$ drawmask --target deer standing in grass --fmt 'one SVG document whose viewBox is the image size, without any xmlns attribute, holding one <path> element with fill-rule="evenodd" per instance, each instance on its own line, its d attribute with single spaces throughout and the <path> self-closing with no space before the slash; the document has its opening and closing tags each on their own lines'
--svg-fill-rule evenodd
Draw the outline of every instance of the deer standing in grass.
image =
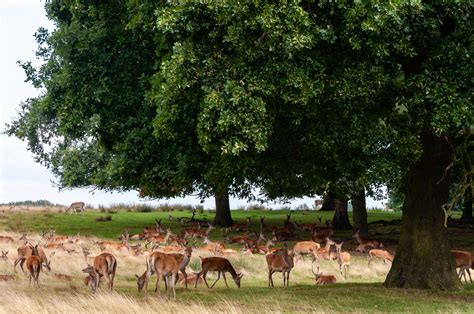
<svg viewBox="0 0 474 314">
<path fill-rule="evenodd" d="M 268 287 L 274 287 L 274 285 L 272 277 L 273 273 L 278 272 L 282 272 L 283 276 L 283 280 L 284 286 L 289 286 L 289 279 L 290 273 L 293 267 L 294 267 L 294 263 L 293 259 L 294 257 L 294 253 L 289 254 L 287 248 L 286 243 L 283 248 L 278 251 L 266 255 L 266 260 L 269 273 L 268 276 Z"/>
<path fill-rule="evenodd" d="M 201 261 L 202 269 L 196 276 L 196 280 L 195 287 L 197 287 L 198 281 L 201 275 L 207 287 L 212 288 L 217 282 L 220 278 L 221 272 L 224 279 L 227 288 L 229 288 L 226 279 L 225 273 L 229 272 L 238 288 L 240 288 L 241 279 L 243 276 L 243 274 L 237 273 L 231 264 L 226 258 L 218 257 L 210 257 L 204 258 L 200 257 Z M 218 271 L 218 276 L 215 282 L 209 287 L 206 278 L 208 271 Z"/>
<path fill-rule="evenodd" d="M 368 255 L 368 265 L 369 267 L 371 262 L 374 258 L 378 258 L 383 259 L 384 264 L 388 261 L 393 262 L 393 255 L 389 252 L 385 250 L 377 249 L 370 249 Z"/>
<path fill-rule="evenodd" d="M 325 247 L 317 249 L 316 251 L 312 251 L 314 259 L 313 262 L 316 261 L 317 263 L 317 273 L 319 273 L 320 265 L 320 260 L 332 260 L 337 258 L 337 254 L 332 251 L 331 250 L 331 246 L 335 244 L 335 242 L 328 238 L 326 238 L 326 242 Z"/>
<path fill-rule="evenodd" d="M 350 253 L 341 251 L 343 243 L 342 241 L 341 243 L 337 244 L 335 243 L 337 258 L 337 260 L 341 274 L 342 277 L 343 273 L 343 269 L 344 271 L 344 279 L 347 279 L 347 277 L 350 265 L 350 261 L 351 257 Z"/>
<path fill-rule="evenodd" d="M 468 273 L 470 281 L 472 284 L 472 280 L 469 268 L 473 268 L 474 264 L 474 259 L 473 255 L 469 252 L 462 251 L 456 250 L 451 250 L 451 253 L 455 259 L 456 264 L 456 268 L 459 268 L 459 271 L 458 276 L 461 281 L 463 275 L 466 283 L 467 279 L 466 272 Z"/>
<path fill-rule="evenodd" d="M 14 263 L 14 270 L 16 273 L 16 267 L 19 262 L 20 266 L 23 272 L 25 272 L 23 266 L 28 257 L 32 255 L 32 252 L 31 245 L 27 245 L 25 244 L 17 249 L 18 255 L 18 256 Z M 38 254 L 41 260 L 42 264 L 42 266 L 46 267 L 50 272 L 51 270 L 50 264 L 52 262 L 48 259 L 43 249 L 39 248 L 41 249 L 38 249 Z"/>
<path fill-rule="evenodd" d="M 163 276 L 167 290 L 167 294 L 169 297 L 170 289 L 167 288 L 170 286 L 173 292 L 174 299 L 176 299 L 175 286 L 176 279 L 180 270 L 180 266 L 176 259 L 172 255 L 159 252 L 154 252 L 148 256 L 146 262 L 147 270 L 140 276 L 136 275 L 137 279 L 138 290 L 139 292 L 144 288 L 145 297 L 147 297 L 147 290 L 149 279 L 155 272 L 157 276 L 156 291 L 158 295 L 161 295 L 160 289 L 161 279 Z M 169 277 L 172 277 L 170 282 Z"/>
<path fill-rule="evenodd" d="M 30 287 L 31 285 L 32 278 L 38 287 L 39 285 L 39 275 L 41 271 L 42 267 L 42 260 L 39 255 L 38 252 L 38 245 L 34 246 L 30 245 L 31 252 L 32 252 L 30 256 L 26 259 L 26 265 L 30 275 L 29 276 L 29 283 Z"/>
<path fill-rule="evenodd" d="M 293 251 L 295 255 L 295 263 L 305 255 L 309 254 L 313 254 L 313 252 L 318 252 L 316 251 L 320 249 L 320 244 L 313 241 L 300 241 L 295 244 L 293 248 Z"/>
<path fill-rule="evenodd" d="M 113 283 L 116 271 L 117 265 L 116 258 L 112 254 L 108 253 L 102 253 L 97 256 L 93 258 L 93 263 L 91 266 L 87 261 L 87 257 L 89 254 L 88 250 L 83 249 L 84 257 L 88 266 L 81 271 L 90 275 L 86 278 L 85 283 L 89 285 L 94 293 L 99 286 L 101 277 L 104 276 L 107 278 L 109 290 L 112 291 L 113 289 Z"/>
<path fill-rule="evenodd" d="M 79 213 L 83 214 L 85 210 L 85 203 L 83 202 L 73 202 L 65 211 L 65 213 L 68 213 L 72 211 L 72 212 Z"/>
<path fill-rule="evenodd" d="M 183 254 L 176 253 L 168 254 L 175 258 L 178 264 L 180 270 L 184 277 L 184 278 L 186 289 L 188 288 L 188 277 L 186 272 L 186 268 L 190 261 L 193 249 L 191 248 L 193 247 L 186 247 Z M 177 275 L 176 280 L 177 281 L 178 280 L 178 276 Z"/>
</svg>

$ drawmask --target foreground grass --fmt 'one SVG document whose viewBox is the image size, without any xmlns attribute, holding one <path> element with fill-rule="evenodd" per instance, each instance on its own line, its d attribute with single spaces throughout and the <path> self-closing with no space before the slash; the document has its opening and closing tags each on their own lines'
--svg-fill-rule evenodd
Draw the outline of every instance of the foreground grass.
<svg viewBox="0 0 474 314">
<path fill-rule="evenodd" d="M 424 312 L 474 312 L 474 284 L 464 284 L 460 292 L 437 292 L 418 290 L 386 289 L 381 286 L 391 265 L 377 261 L 368 268 L 366 256 L 352 252 L 350 277 L 346 281 L 340 276 L 337 264 L 333 261 L 321 262 L 321 272 L 336 275 L 338 283 L 330 286 L 315 286 L 310 261 L 298 262 L 291 274 L 290 288 L 283 288 L 281 274 L 274 274 L 275 288 L 267 288 L 267 271 L 264 255 L 235 255 L 227 256 L 238 272 L 244 273 L 241 289 L 237 289 L 230 277 L 228 281 L 230 289 L 226 289 L 222 279 L 212 291 L 201 285 L 187 290 L 179 285 L 176 302 L 157 297 L 153 292 L 154 282 L 150 283 L 149 289 L 150 297 L 146 300 L 136 289 L 135 274 L 144 272 L 145 256 L 130 256 L 128 252 L 114 251 L 118 264 L 114 293 L 103 291 L 93 295 L 82 282 L 84 275 L 80 270 L 86 266 L 78 245 L 68 244 L 69 248 L 74 248 L 77 252 L 71 255 L 58 250 L 52 260 L 52 273 L 41 273 L 39 288 L 29 287 L 27 277 L 19 272 L 14 281 L 1 284 L 0 313 L 61 313 L 65 312 L 98 313 L 148 313 L 155 312 L 204 313 L 218 312 L 235 313 L 260 312 Z M 191 217 L 189 212 L 161 212 L 141 213 L 124 211 L 113 214 L 111 222 L 96 222 L 95 218 L 109 214 L 97 212 L 89 212 L 84 215 L 70 215 L 45 211 L 35 212 L 0 213 L 0 235 L 12 235 L 16 242 L 9 244 L 0 244 L 0 249 L 14 252 L 21 243 L 18 239 L 23 231 L 36 241 L 40 240 L 39 232 L 55 228 L 58 234 L 73 235 L 80 231 L 84 246 L 90 247 L 93 256 L 100 251 L 91 241 L 98 238 L 114 238 L 128 227 L 131 233 L 142 231 L 144 226 L 152 226 L 155 219 L 161 219 L 177 233 L 183 226 L 175 221 L 168 222 L 169 213 L 174 217 Z M 258 230 L 258 217 L 266 216 L 266 222 L 281 225 L 286 212 L 250 211 L 234 211 L 233 216 L 236 221 L 243 222 L 248 215 L 253 218 L 252 229 Z M 396 243 L 399 225 L 377 226 L 370 230 L 389 243 Z M 294 212 L 292 221 L 305 222 L 314 222 L 318 216 L 329 219 L 332 213 Z M 457 247 L 472 246 L 472 235 L 456 229 L 453 239 Z M 400 215 L 392 213 L 370 212 L 369 221 L 398 219 Z M 198 271 L 200 267 L 199 256 L 207 256 L 206 252 L 196 249 L 193 255 L 188 272 Z M 10 254 L 9 261 L 0 263 L 0 274 L 13 274 L 12 263 L 17 254 Z M 346 251 L 355 247 L 348 232 L 336 232 L 336 238 L 345 242 Z M 58 281 L 53 273 L 62 273 L 74 277 L 72 282 Z M 206 212 L 196 218 L 211 220 L 214 213 Z M 222 235 L 220 230 L 214 230 L 211 239 L 220 239 Z M 213 282 L 212 274 L 208 281 Z M 194 242 L 198 247 L 201 242 Z"/>
</svg>

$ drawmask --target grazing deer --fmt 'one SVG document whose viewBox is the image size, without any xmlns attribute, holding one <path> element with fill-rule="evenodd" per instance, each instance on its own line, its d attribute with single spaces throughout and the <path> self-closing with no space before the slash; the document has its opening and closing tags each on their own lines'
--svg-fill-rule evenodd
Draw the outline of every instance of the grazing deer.
<svg viewBox="0 0 474 314">
<path fill-rule="evenodd" d="M 293 248 L 293 251 L 295 255 L 295 263 L 305 255 L 309 254 L 313 255 L 313 252 L 318 252 L 316 251 L 320 249 L 320 244 L 313 241 L 300 241 L 295 244 Z"/>
<path fill-rule="evenodd" d="M 83 202 L 73 202 L 65 211 L 65 213 L 68 213 L 72 211 L 76 213 L 80 213 L 83 214 L 85 210 L 85 203 Z"/>
<path fill-rule="evenodd" d="M 55 273 L 54 275 L 57 279 L 65 281 L 69 281 L 70 282 L 72 281 L 72 277 L 71 276 L 59 273 Z"/>
<path fill-rule="evenodd" d="M 287 248 L 286 243 L 283 248 L 278 251 L 266 255 L 266 260 L 269 272 L 268 277 L 269 282 L 268 286 L 274 287 L 274 285 L 272 277 L 273 273 L 278 272 L 282 272 L 283 276 L 283 280 L 284 286 L 289 286 L 289 276 L 291 271 L 294 266 L 293 257 L 294 259 L 294 253 L 289 254 Z"/>
<path fill-rule="evenodd" d="M 3 243 L 11 243 L 15 240 L 10 236 L 0 236 L 0 242 Z"/>
<path fill-rule="evenodd" d="M 2 249 L 2 256 L 0 257 L 3 261 L 8 262 L 8 258 L 7 254 L 8 256 L 9 251 L 3 251 Z"/>
<path fill-rule="evenodd" d="M 224 279 L 227 288 L 229 288 L 226 279 L 225 273 L 229 272 L 238 288 L 240 288 L 241 279 L 243 276 L 243 274 L 237 273 L 231 264 L 228 259 L 220 257 L 210 257 L 204 258 L 200 256 L 202 269 L 197 275 L 195 286 L 196 288 L 200 275 L 203 278 L 205 283 L 208 288 L 212 288 L 217 282 L 220 278 L 221 272 Z M 215 282 L 209 287 L 206 278 L 208 271 L 218 271 L 218 276 Z"/>
<path fill-rule="evenodd" d="M 160 252 L 154 252 L 148 256 L 146 263 L 147 268 L 145 272 L 140 276 L 136 275 L 137 279 L 138 291 L 140 292 L 144 287 L 145 293 L 145 298 L 147 295 L 147 291 L 148 283 L 149 279 L 153 273 L 157 274 L 156 292 L 159 296 L 161 294 L 160 289 L 161 278 L 164 278 L 166 287 L 171 287 L 173 292 L 174 299 L 176 299 L 175 286 L 176 278 L 180 269 L 180 266 L 175 258 L 171 255 Z M 167 289 L 167 294 L 168 296 L 171 290 Z M 171 281 L 168 280 L 171 275 Z"/>
<path fill-rule="evenodd" d="M 355 238 L 360 245 L 370 246 L 374 248 L 383 248 L 383 244 L 380 242 L 376 240 L 365 237 L 360 234 L 360 230 L 357 230 L 355 234 L 351 237 Z"/>
<path fill-rule="evenodd" d="M 0 282 L 5 282 L 15 280 L 15 277 L 12 275 L 0 275 Z"/>
<path fill-rule="evenodd" d="M 116 271 L 117 265 L 116 258 L 112 254 L 108 253 L 102 253 L 97 256 L 93 259 L 93 263 L 91 266 L 87 261 L 87 255 L 89 255 L 88 250 L 83 250 L 84 257 L 88 266 L 81 271 L 87 273 L 89 279 L 86 279 L 86 284 L 90 286 L 93 292 L 95 292 L 99 286 L 101 277 L 104 276 L 106 277 L 108 282 L 108 286 L 111 292 L 113 289 L 113 283 Z"/>
<path fill-rule="evenodd" d="M 389 252 L 385 250 L 377 249 L 370 249 L 368 253 L 368 266 L 370 266 L 370 264 L 373 258 L 379 258 L 383 259 L 384 264 L 385 264 L 387 260 L 391 262 L 393 262 L 393 255 Z"/>
<path fill-rule="evenodd" d="M 455 260 L 456 266 L 459 270 L 458 276 L 461 281 L 462 279 L 463 274 L 464 276 L 465 282 L 467 282 L 466 272 L 468 273 L 470 280 L 472 284 L 472 280 L 469 268 L 473 268 L 474 264 L 474 259 L 473 255 L 469 252 L 462 251 L 456 250 L 451 250 L 451 254 L 452 254 Z"/>
<path fill-rule="evenodd" d="M 38 243 L 37 245 L 33 247 L 32 245 L 29 246 L 31 250 L 31 254 L 26 260 L 26 265 L 30 275 L 29 276 L 29 284 L 31 287 L 31 280 L 33 279 L 37 286 L 39 286 L 39 275 L 41 271 L 42 265 L 42 261 L 38 253 Z"/>
<path fill-rule="evenodd" d="M 18 256 L 14 263 L 14 270 L 16 273 L 16 267 L 19 262 L 20 266 L 23 272 L 25 272 L 23 266 L 28 257 L 32 255 L 32 250 L 30 245 L 25 244 L 17 249 L 18 255 Z M 52 271 L 50 266 L 51 260 L 48 260 L 48 259 L 43 249 L 38 249 L 38 254 L 41 260 L 42 264 L 42 266 L 46 267 L 48 271 Z M 52 256 L 54 255 L 54 251 L 51 255 Z"/>
<path fill-rule="evenodd" d="M 341 250 L 343 243 L 342 241 L 341 243 L 337 244 L 335 244 L 337 256 L 337 259 L 340 271 L 342 277 L 343 273 L 343 269 L 344 271 L 344 279 L 347 279 L 348 271 L 349 271 L 351 255 L 347 252 L 342 252 Z"/>
<path fill-rule="evenodd" d="M 323 273 L 315 273 L 313 268 L 312 267 L 312 271 L 315 276 L 315 281 L 317 285 L 333 284 L 337 281 L 335 276 L 331 275 L 323 275 Z"/>
</svg>

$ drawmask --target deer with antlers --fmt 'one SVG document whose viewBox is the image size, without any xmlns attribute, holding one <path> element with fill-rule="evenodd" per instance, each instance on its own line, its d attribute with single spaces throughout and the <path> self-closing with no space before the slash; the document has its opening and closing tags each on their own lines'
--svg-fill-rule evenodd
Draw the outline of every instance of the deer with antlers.
<svg viewBox="0 0 474 314">
<path fill-rule="evenodd" d="M 2 249 L 2 256 L 0 257 L 3 261 L 8 262 L 8 255 L 9 251 L 3 251 Z"/>
<path fill-rule="evenodd" d="M 360 230 L 357 230 L 352 237 L 356 239 L 359 244 L 359 248 L 361 245 L 368 249 L 369 247 L 374 248 L 383 248 L 383 244 L 377 240 L 373 239 L 363 236 L 360 234 Z"/>
<path fill-rule="evenodd" d="M 208 224 L 208 228 L 206 231 L 200 230 L 200 226 L 199 224 L 197 229 L 184 229 L 183 232 L 183 238 L 185 239 L 190 237 L 193 238 L 203 238 L 208 237 L 210 232 L 214 229 L 215 229 L 214 225 L 207 223 Z"/>
<path fill-rule="evenodd" d="M 26 260 L 26 265 L 30 275 L 29 276 L 29 284 L 31 287 L 31 283 L 32 279 L 37 286 L 39 286 L 39 275 L 41 271 L 42 267 L 42 261 L 38 253 L 38 244 L 35 246 L 29 245 L 29 249 L 30 248 L 32 253 L 31 254 Z"/>
<path fill-rule="evenodd" d="M 385 250 L 377 249 L 370 249 L 368 253 L 368 266 L 370 266 L 371 261 L 375 258 L 379 258 L 383 260 L 384 264 L 388 261 L 393 262 L 393 260 L 394 256 L 389 252 Z"/>
<path fill-rule="evenodd" d="M 275 272 L 282 272 L 283 276 L 283 280 L 284 286 L 289 286 L 289 279 L 290 273 L 293 267 L 294 267 L 294 263 L 293 259 L 294 257 L 294 253 L 289 254 L 288 252 L 286 242 L 284 247 L 276 252 L 267 254 L 266 256 L 266 260 L 269 273 L 268 276 L 268 287 L 274 287 L 272 276 Z"/>
<path fill-rule="evenodd" d="M 343 273 L 343 269 L 344 271 L 344 279 L 347 279 L 347 277 L 350 265 L 350 261 L 351 257 L 350 253 L 341 251 L 343 243 L 342 241 L 341 243 L 337 244 L 335 243 L 336 250 L 337 256 L 337 260 L 341 274 L 342 277 Z"/>
<path fill-rule="evenodd" d="M 24 244 L 24 245 L 18 248 L 17 250 L 18 256 L 14 263 L 14 270 L 16 273 L 16 267 L 20 262 L 20 266 L 24 274 L 25 271 L 23 267 L 24 264 L 27 259 L 31 256 L 33 252 L 31 248 L 32 246 L 29 244 Z M 51 267 L 50 266 L 51 260 L 48 260 L 48 259 L 43 249 L 39 248 L 41 249 L 38 249 L 38 255 L 40 258 L 43 266 L 50 271 L 51 271 Z M 54 251 L 51 255 L 51 258 L 54 254 Z"/>
<path fill-rule="evenodd" d="M 112 291 L 113 289 L 113 283 L 116 271 L 117 266 L 117 262 L 115 257 L 110 253 L 102 253 L 95 257 L 94 257 L 92 266 L 87 262 L 87 257 L 89 254 L 89 250 L 83 248 L 83 254 L 86 262 L 88 266 L 81 271 L 88 274 L 85 280 L 86 285 L 90 286 L 93 292 L 95 292 L 99 286 L 100 282 L 100 278 L 104 276 L 107 278 L 109 290 Z"/>
<path fill-rule="evenodd" d="M 314 272 L 314 270 L 312 266 L 312 271 L 315 276 L 315 281 L 317 285 L 333 284 L 337 281 L 335 276 L 331 275 L 323 275 L 323 273 L 318 273 Z"/>
<path fill-rule="evenodd" d="M 195 288 L 201 275 L 205 283 L 208 288 L 212 288 L 217 282 L 220 278 L 221 273 L 227 288 L 229 288 L 227 283 L 225 274 L 226 272 L 230 273 L 234 281 L 239 289 L 241 285 L 241 279 L 243 276 L 243 274 L 237 273 L 233 267 L 228 259 L 220 257 L 210 257 L 204 258 L 200 256 L 202 269 L 196 276 L 197 277 L 195 285 Z M 218 276 L 215 282 L 210 286 L 208 284 L 206 278 L 208 271 L 218 271 Z"/>
</svg>

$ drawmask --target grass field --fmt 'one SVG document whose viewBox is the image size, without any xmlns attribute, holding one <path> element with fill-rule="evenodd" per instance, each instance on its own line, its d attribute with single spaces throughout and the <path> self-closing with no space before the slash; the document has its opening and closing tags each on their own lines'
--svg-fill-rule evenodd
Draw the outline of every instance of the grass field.
<svg viewBox="0 0 474 314">
<path fill-rule="evenodd" d="M 93 295 L 83 283 L 84 274 L 80 270 L 86 266 L 78 245 L 68 244 L 67 248 L 76 248 L 78 252 L 71 254 L 57 250 L 51 262 L 52 272 L 40 274 L 40 288 L 29 287 L 27 277 L 19 271 L 16 275 L 16 280 L 0 284 L 2 291 L 0 302 L 0 312 L 10 313 L 15 312 L 29 313 L 48 312 L 84 312 L 145 313 L 158 311 L 177 312 L 226 312 L 235 313 L 258 312 L 365 312 L 369 311 L 384 312 L 474 312 L 474 284 L 463 284 L 462 291 L 448 292 L 436 292 L 416 290 L 386 289 L 381 286 L 391 265 L 377 261 L 367 267 L 367 256 L 353 251 L 356 245 L 351 236 L 351 232 L 336 232 L 335 239 L 344 242 L 344 249 L 352 254 L 349 279 L 345 280 L 340 276 L 337 262 L 327 261 L 321 263 L 321 272 L 336 275 L 338 283 L 327 286 L 315 286 L 310 260 L 299 261 L 291 273 L 289 288 L 282 288 L 282 276 L 278 273 L 274 275 L 276 287 L 267 289 L 267 270 L 264 255 L 248 255 L 236 254 L 227 256 L 238 272 L 244 273 L 241 289 L 237 289 L 230 278 L 228 290 L 222 280 L 211 291 L 201 285 L 196 288 L 177 287 L 177 301 L 156 297 L 152 290 L 154 286 L 153 280 L 149 287 L 150 296 L 147 300 L 137 292 L 135 274 L 141 274 L 145 269 L 145 255 L 133 256 L 126 251 L 112 251 L 119 261 L 114 293 L 107 292 L 103 283 L 103 290 Z M 0 243 L 0 250 L 10 250 L 8 262 L 0 261 L 0 274 L 14 274 L 12 264 L 16 256 L 16 249 L 21 243 L 18 239 L 24 231 L 35 240 L 40 240 L 40 232 L 53 229 L 60 235 L 74 235 L 80 232 L 83 244 L 91 249 L 93 255 L 99 253 L 99 249 L 91 241 L 100 238 L 114 239 L 127 227 L 131 234 L 142 231 L 144 226 L 154 226 L 154 219 L 160 219 L 176 233 L 184 227 L 175 221 L 169 222 L 168 215 L 175 217 L 191 217 L 190 212 L 152 212 L 146 213 L 122 211 L 112 214 L 97 212 L 88 212 L 83 215 L 68 215 L 45 209 L 41 211 L 0 212 L 0 235 L 10 235 L 15 239 L 15 243 Z M 266 216 L 266 222 L 281 226 L 287 212 L 273 211 L 232 211 L 233 219 L 242 223 L 248 215 L 253 218 L 252 229 L 258 230 L 258 217 Z M 388 250 L 395 251 L 399 230 L 399 225 L 385 226 L 373 225 L 370 232 L 387 245 Z M 473 252 L 474 240 L 470 229 L 450 229 L 452 246 Z M 317 216 L 323 215 L 323 219 L 332 218 L 330 213 L 321 214 L 310 211 L 299 211 L 292 214 L 292 221 L 303 222 L 314 222 Z M 399 213 L 369 212 L 369 221 L 399 219 Z M 210 254 L 195 248 L 188 272 L 200 270 L 199 256 L 206 256 Z M 64 273 L 74 278 L 71 283 L 57 280 L 53 273 Z M 222 232 L 218 229 L 211 232 L 211 240 L 222 240 Z M 97 217 L 112 215 L 112 222 L 96 222 Z M 206 211 L 196 217 L 211 219 L 215 213 Z M 202 241 L 192 241 L 194 247 L 202 245 Z"/>
</svg>

